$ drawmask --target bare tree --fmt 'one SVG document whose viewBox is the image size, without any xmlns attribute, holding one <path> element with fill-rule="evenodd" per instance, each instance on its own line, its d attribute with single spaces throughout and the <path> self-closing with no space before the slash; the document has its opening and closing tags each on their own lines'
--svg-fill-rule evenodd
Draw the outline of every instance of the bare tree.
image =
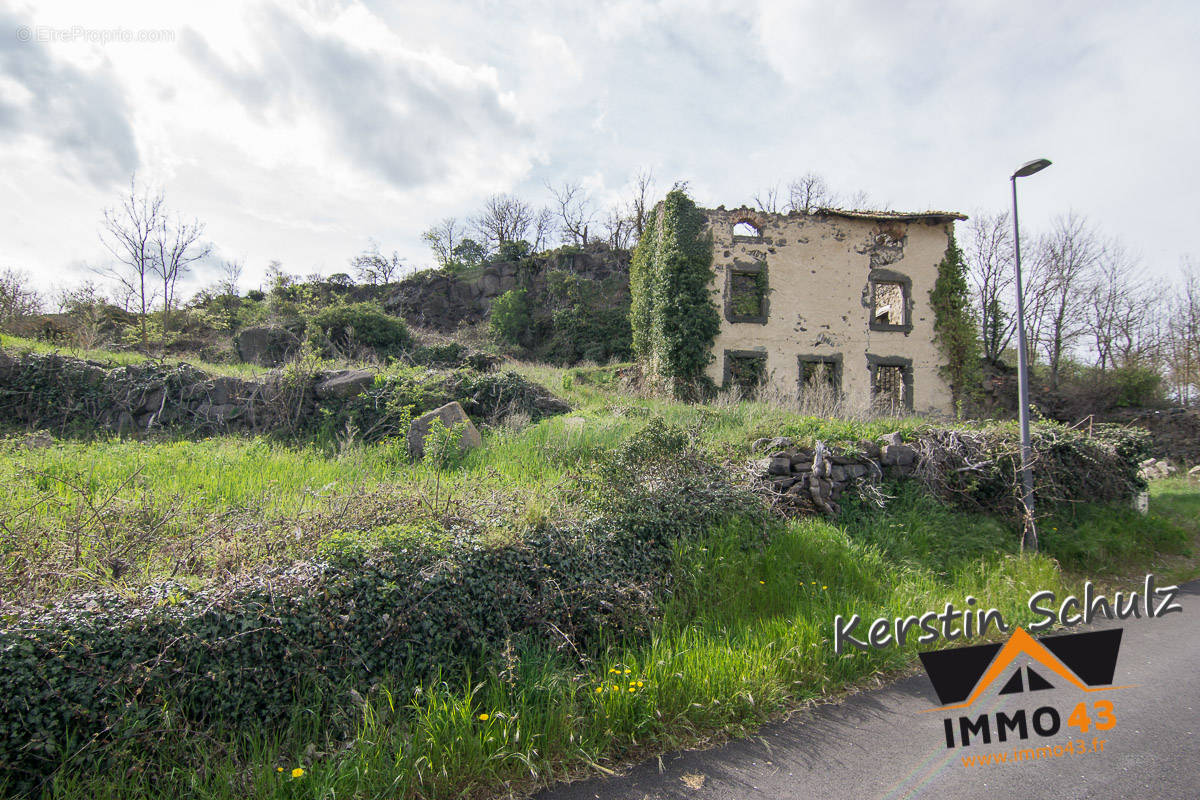
<svg viewBox="0 0 1200 800">
<path fill-rule="evenodd" d="M 801 177 L 791 182 L 788 187 L 788 210 L 809 214 L 820 208 L 833 207 L 838 201 L 823 177 L 813 172 L 809 172 Z"/>
<path fill-rule="evenodd" d="M 1098 260 L 1087 294 L 1084 324 L 1101 373 L 1113 367 L 1136 360 L 1135 353 L 1140 349 L 1148 307 L 1135 275 L 1139 266 L 1119 243 L 1112 243 Z"/>
<path fill-rule="evenodd" d="M 779 202 L 779 185 L 775 184 L 762 192 L 755 194 L 753 200 L 756 207 L 761 211 L 768 213 L 778 213 L 780 209 Z"/>
<path fill-rule="evenodd" d="M 239 297 L 239 285 L 244 269 L 244 263 L 240 260 L 223 260 L 217 284 L 218 289 L 224 296 Z"/>
<path fill-rule="evenodd" d="M 1014 291 L 1012 228 L 1009 216 L 1006 212 L 997 214 L 975 214 L 968 224 L 965 252 L 983 344 L 983 355 L 995 363 L 1010 342 L 1015 330 L 1015 315 L 1008 312 Z"/>
<path fill-rule="evenodd" d="M 559 189 L 549 184 L 545 184 L 554 197 L 559 209 L 558 213 L 561 226 L 561 232 L 564 242 L 586 247 L 589 239 L 589 227 L 595 216 L 595 211 L 586 192 L 579 183 L 564 182 Z"/>
<path fill-rule="evenodd" d="M 433 252 L 438 265 L 444 268 L 454 260 L 453 252 L 460 238 L 462 232 L 455 217 L 446 217 L 438 224 L 422 233 L 422 238 Z"/>
<path fill-rule="evenodd" d="M 526 238 L 534 217 L 533 212 L 529 204 L 514 195 L 498 194 L 488 198 L 481 213 L 472 220 L 474 227 L 487 243 L 496 249 L 506 242 L 515 242 Z"/>
<path fill-rule="evenodd" d="M 0 326 L 16 318 L 40 313 L 43 304 L 40 295 L 30 287 L 31 279 L 28 273 L 10 268 L 0 271 Z"/>
<path fill-rule="evenodd" d="M 350 263 L 360 281 L 373 285 L 390 284 L 403 268 L 402 261 L 395 250 L 390 256 L 384 256 L 380 251 L 377 243 L 372 240 L 367 249 L 352 259 Z"/>
<path fill-rule="evenodd" d="M 165 216 L 165 199 L 161 190 L 139 189 L 135 177 L 131 177 L 129 191 L 121 200 L 120 205 L 105 210 L 100 237 L 103 244 L 117 261 L 100 272 L 116 281 L 126 298 L 132 299 L 139 313 L 140 336 L 143 350 L 149 349 L 147 314 L 154 301 L 155 290 L 151 282 L 156 264 L 155 239 Z"/>
<path fill-rule="evenodd" d="M 554 213 L 549 207 L 543 207 L 537 212 L 533 223 L 534 233 L 533 252 L 540 252 L 549 248 L 554 230 Z"/>
<path fill-rule="evenodd" d="M 653 205 L 654 179 L 652 169 L 646 168 L 638 171 L 634 178 L 633 196 L 631 202 L 631 219 L 636 239 L 640 239 L 643 233 L 648 214 Z"/>
<path fill-rule="evenodd" d="M 162 213 L 153 237 L 154 257 L 151 268 L 161 281 L 163 304 L 163 341 L 165 345 L 170 321 L 169 316 L 174 302 L 179 279 L 188 273 L 195 262 L 209 256 L 212 246 L 201 241 L 206 226 L 194 219 L 188 222 L 179 217 L 172 223 Z"/>
<path fill-rule="evenodd" d="M 1064 358 L 1086 330 L 1086 303 L 1087 291 L 1105 251 L 1105 246 L 1083 218 L 1073 213 L 1056 220 L 1054 230 L 1039 241 L 1036 276 L 1040 285 L 1035 285 L 1036 341 L 1044 353 L 1049 368 L 1051 387 L 1057 389 Z"/>
<path fill-rule="evenodd" d="M 1170 379 L 1179 402 L 1185 405 L 1192 404 L 1200 391 L 1200 270 L 1192 258 L 1184 258 L 1181 283 L 1171 305 L 1166 347 Z"/>
<path fill-rule="evenodd" d="M 633 239 L 635 223 L 632 216 L 628 214 L 619 206 L 614 206 L 608 210 L 603 221 L 606 239 L 610 247 L 614 249 L 628 249 Z"/>
</svg>

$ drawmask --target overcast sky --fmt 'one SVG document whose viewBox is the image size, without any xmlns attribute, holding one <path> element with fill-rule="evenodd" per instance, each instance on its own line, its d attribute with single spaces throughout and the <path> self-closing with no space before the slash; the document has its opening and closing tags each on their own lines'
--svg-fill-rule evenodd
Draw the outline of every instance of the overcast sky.
<svg viewBox="0 0 1200 800">
<path fill-rule="evenodd" d="M 0 0 L 0 267 L 25 268 L 44 289 L 77 281 L 107 261 L 96 234 L 104 207 L 114 204 L 131 174 L 164 187 L 173 210 L 202 219 L 219 255 L 246 261 L 244 288 L 257 285 L 272 258 L 294 273 L 337 272 L 372 239 L 417 267 L 432 262 L 419 233 L 446 215 L 468 217 L 491 192 L 514 192 L 544 204 L 546 181 L 582 180 L 601 204 L 621 198 L 638 168 L 653 168 L 660 194 L 684 179 L 701 205 L 740 206 L 766 187 L 815 170 L 834 187 L 901 210 L 999 211 L 1009 204 L 1008 174 L 1023 161 L 1045 155 L 1055 166 L 1021 183 L 1022 222 L 1035 230 L 1071 209 L 1124 242 L 1155 275 L 1170 279 L 1184 254 L 1195 254 L 1200 6 L 1193 2 L 936 2 L 615 1 L 520 3 L 444 0 L 422 4 L 358 2 L 15 2 Z"/>
</svg>

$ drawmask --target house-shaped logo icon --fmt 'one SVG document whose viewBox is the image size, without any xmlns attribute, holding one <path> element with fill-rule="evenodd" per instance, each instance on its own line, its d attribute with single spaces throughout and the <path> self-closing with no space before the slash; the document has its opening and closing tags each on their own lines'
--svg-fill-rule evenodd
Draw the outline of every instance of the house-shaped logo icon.
<svg viewBox="0 0 1200 800">
<path fill-rule="evenodd" d="M 1120 628 L 1036 639 L 1019 626 L 1004 644 L 988 644 L 920 653 L 920 658 L 942 705 L 934 711 L 968 708 L 1014 666 L 1029 662 L 1014 671 L 998 692 L 1002 695 L 1070 686 L 1086 692 L 1105 691 L 1120 688 L 1112 685 L 1122 632 Z"/>
</svg>

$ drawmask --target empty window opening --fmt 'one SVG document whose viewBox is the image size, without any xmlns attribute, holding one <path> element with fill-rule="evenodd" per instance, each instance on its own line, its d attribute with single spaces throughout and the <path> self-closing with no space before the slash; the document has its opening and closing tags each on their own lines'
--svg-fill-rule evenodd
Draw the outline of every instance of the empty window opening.
<svg viewBox="0 0 1200 800">
<path fill-rule="evenodd" d="M 841 380 L 841 365 L 837 359 L 830 357 L 802 357 L 799 363 L 799 380 L 802 390 L 815 391 L 819 390 L 826 391 L 839 392 Z"/>
<path fill-rule="evenodd" d="M 903 328 L 907 325 L 907 301 L 904 283 L 898 282 L 881 281 L 873 283 L 872 328 L 885 329 Z"/>
<path fill-rule="evenodd" d="M 740 221 L 733 226 L 733 236 L 736 238 L 754 238 L 756 239 L 761 237 L 761 230 L 751 222 L 747 221 Z"/>
<path fill-rule="evenodd" d="M 841 361 L 839 356 L 799 356 L 798 393 L 799 410 L 805 414 L 817 416 L 831 416 L 839 413 L 841 401 Z"/>
<path fill-rule="evenodd" d="M 897 413 L 907 406 L 907 402 L 904 377 L 904 367 L 891 365 L 877 365 L 873 372 L 872 391 L 872 402 L 875 410 L 891 414 Z"/>
<path fill-rule="evenodd" d="M 732 321 L 764 321 L 767 290 L 767 275 L 765 270 L 749 271 L 735 271 L 730 272 L 728 306 L 729 316 Z"/>
<path fill-rule="evenodd" d="M 724 389 L 737 389 L 743 398 L 753 398 L 766 383 L 766 353 L 725 351 L 725 374 Z"/>
</svg>

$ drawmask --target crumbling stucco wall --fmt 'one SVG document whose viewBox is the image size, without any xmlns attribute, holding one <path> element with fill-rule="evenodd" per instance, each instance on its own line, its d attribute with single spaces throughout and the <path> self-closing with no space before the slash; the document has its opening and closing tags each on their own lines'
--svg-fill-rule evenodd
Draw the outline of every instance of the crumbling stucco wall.
<svg viewBox="0 0 1200 800">
<path fill-rule="evenodd" d="M 873 396 L 873 373 L 890 365 L 890 379 L 903 374 L 903 405 L 919 413 L 952 414 L 951 389 L 938 373 L 943 360 L 935 341 L 929 297 L 955 221 L 962 215 L 938 212 L 925 215 L 885 214 L 874 215 L 837 212 L 771 214 L 744 208 L 729 210 L 722 208 L 705 211 L 713 241 L 715 278 L 709 287 L 723 319 L 708 374 L 721 387 L 729 377 L 729 358 L 765 358 L 765 390 L 785 399 L 797 396 L 802 358 L 810 364 L 823 359 L 836 374 L 841 393 L 850 408 L 870 407 Z M 745 299 L 744 291 L 756 281 L 767 290 L 758 314 Z M 759 235 L 735 235 L 736 224 L 749 222 Z M 897 285 L 903 293 L 905 309 L 895 309 Z M 739 225 L 738 234 L 754 233 Z M 752 277 L 765 270 L 766 280 Z"/>
</svg>

